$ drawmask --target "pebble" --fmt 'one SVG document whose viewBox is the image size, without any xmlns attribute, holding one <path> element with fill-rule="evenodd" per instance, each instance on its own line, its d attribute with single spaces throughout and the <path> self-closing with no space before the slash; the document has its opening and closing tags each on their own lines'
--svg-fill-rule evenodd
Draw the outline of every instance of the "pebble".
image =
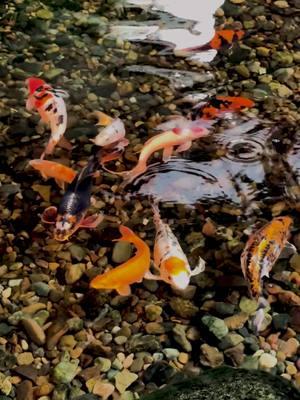
<svg viewBox="0 0 300 400">
<path fill-rule="evenodd" d="M 195 306 L 193 302 L 187 299 L 184 299 L 180 297 L 172 297 L 169 303 L 171 307 L 177 315 L 183 318 L 191 318 L 195 316 L 198 313 L 199 309 L 197 306 Z"/>
<path fill-rule="evenodd" d="M 245 359 L 245 354 L 244 352 L 245 348 L 243 343 L 239 343 L 239 344 L 233 347 L 229 348 L 224 351 L 225 356 L 231 360 L 234 367 L 237 367 L 242 365 Z"/>
<path fill-rule="evenodd" d="M 223 350 L 227 349 L 228 348 L 233 347 L 243 342 L 244 341 L 244 337 L 238 334 L 233 332 L 229 332 L 222 340 L 219 345 L 219 348 Z"/>
<path fill-rule="evenodd" d="M 277 358 L 274 356 L 268 353 L 264 353 L 260 356 L 259 361 L 259 366 L 263 369 L 270 369 L 276 366 L 277 362 Z"/>
<path fill-rule="evenodd" d="M 69 284 L 72 284 L 76 282 L 80 279 L 83 274 L 85 270 L 85 265 L 81 263 L 78 264 L 68 265 L 65 275 L 66 282 Z"/>
<path fill-rule="evenodd" d="M 110 383 L 107 383 L 100 380 L 95 383 L 95 384 L 92 391 L 93 393 L 101 397 L 102 400 L 106 400 L 112 395 L 115 390 L 115 386 Z"/>
<path fill-rule="evenodd" d="M 207 316 L 202 317 L 202 321 L 204 325 L 206 325 L 208 329 L 214 336 L 220 340 L 225 336 L 228 334 L 228 328 L 223 320 L 219 318 L 212 316 L 207 315 Z"/>
<path fill-rule="evenodd" d="M 17 354 L 17 361 L 19 365 L 28 365 L 32 364 L 34 360 L 33 356 L 31 352 L 22 352 L 24 353 Z"/>
<path fill-rule="evenodd" d="M 98 365 L 99 365 L 101 373 L 102 372 L 107 372 L 111 368 L 111 364 L 112 364 L 110 359 L 101 357 L 97 357 L 95 360 L 95 364 Z"/>
<path fill-rule="evenodd" d="M 135 359 L 134 358 L 133 362 L 130 367 L 130 371 L 133 372 L 140 372 L 143 368 L 144 364 L 144 360 L 140 357 L 139 357 Z"/>
<path fill-rule="evenodd" d="M 176 371 L 176 370 L 165 361 L 157 361 L 159 362 L 155 362 L 148 367 L 145 371 L 143 377 L 143 379 L 145 383 L 150 383 L 148 382 L 154 383 L 158 386 L 160 386 L 168 382 L 175 375 Z"/>
<path fill-rule="evenodd" d="M 34 319 L 29 318 L 27 319 L 23 319 L 22 322 L 25 329 L 28 335 L 32 341 L 38 345 L 42 345 L 45 343 L 46 339 L 45 333 L 41 327 Z"/>
<path fill-rule="evenodd" d="M 138 379 L 138 375 L 129 371 L 130 370 L 124 369 L 123 371 L 119 372 L 115 375 L 115 385 L 117 389 L 121 394 L 124 393 L 129 386 Z"/>
<path fill-rule="evenodd" d="M 17 384 L 16 395 L 16 400 L 32 400 L 34 399 L 33 392 L 33 387 L 31 381 L 27 380 L 25 380 L 18 385 Z"/>
<path fill-rule="evenodd" d="M 289 3 L 287 1 L 283 0 L 278 0 L 274 2 L 274 5 L 277 7 L 281 9 L 289 8 Z"/>
<path fill-rule="evenodd" d="M 278 350 L 283 352 L 286 356 L 287 358 L 292 357 L 296 354 L 299 347 L 299 343 L 298 340 L 294 338 L 291 338 L 286 341 L 287 342 L 281 341 L 279 342 L 279 346 Z"/>
<path fill-rule="evenodd" d="M 201 363 L 205 366 L 209 366 L 213 368 L 222 365 L 224 361 L 224 357 L 222 353 L 215 347 L 210 346 L 207 344 L 202 344 L 200 348 L 200 359 Z"/>
<path fill-rule="evenodd" d="M 190 342 L 189 341 L 186 336 L 186 327 L 182 325 L 178 324 L 177 323 L 173 329 L 174 340 L 182 347 L 184 351 L 189 352 L 193 351 L 192 350 L 192 347 Z"/>
<path fill-rule="evenodd" d="M 162 307 L 152 304 L 150 304 L 145 306 L 145 310 L 146 316 L 149 321 L 155 321 L 162 313 Z"/>
<path fill-rule="evenodd" d="M 70 383 L 78 373 L 78 368 L 79 360 L 73 360 L 71 361 L 62 361 L 57 364 L 53 369 L 53 377 L 55 382 L 60 383 Z"/>
<path fill-rule="evenodd" d="M 163 351 L 164 355 L 165 353 L 166 358 L 170 360 L 174 360 L 178 358 L 180 352 L 178 352 L 180 351 L 174 348 L 164 348 Z"/>
<path fill-rule="evenodd" d="M 241 329 L 249 318 L 248 314 L 243 312 L 242 312 L 235 315 L 225 318 L 224 321 L 225 324 L 229 330 L 234 330 Z"/>
<path fill-rule="evenodd" d="M 112 256 L 112 260 L 116 263 L 122 263 L 126 261 L 131 257 L 132 251 L 132 246 L 129 242 L 121 241 L 119 242 L 117 242 L 114 246 Z"/>
<path fill-rule="evenodd" d="M 49 285 L 43 282 L 36 282 L 32 284 L 32 288 L 36 293 L 39 296 L 43 297 L 47 297 L 49 293 L 50 289 Z"/>
<path fill-rule="evenodd" d="M 241 311 L 250 315 L 254 313 L 257 309 L 258 305 L 257 301 L 251 299 L 245 298 L 247 297 L 242 297 L 241 301 L 240 299 L 239 307 Z"/>
</svg>

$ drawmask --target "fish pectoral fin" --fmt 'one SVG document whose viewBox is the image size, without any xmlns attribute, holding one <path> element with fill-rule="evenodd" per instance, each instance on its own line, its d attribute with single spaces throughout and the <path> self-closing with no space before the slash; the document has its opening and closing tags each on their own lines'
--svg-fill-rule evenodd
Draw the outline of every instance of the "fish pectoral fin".
<svg viewBox="0 0 300 400">
<path fill-rule="evenodd" d="M 70 141 L 68 140 L 64 137 L 63 137 L 59 140 L 58 145 L 66 150 L 67 150 L 71 151 L 73 147 Z"/>
<path fill-rule="evenodd" d="M 82 228 L 87 228 L 94 229 L 101 223 L 104 218 L 105 217 L 101 214 L 94 214 L 83 219 L 81 222 L 79 227 Z"/>
<path fill-rule="evenodd" d="M 191 272 L 191 276 L 193 276 L 197 275 L 201 273 L 205 270 L 205 262 L 200 256 L 198 264 Z"/>
<path fill-rule="evenodd" d="M 173 146 L 169 146 L 164 148 L 162 157 L 164 162 L 170 161 L 168 160 L 171 158 L 173 151 Z"/>
<path fill-rule="evenodd" d="M 47 208 L 43 211 L 41 218 L 42 222 L 45 223 L 50 224 L 54 224 L 56 220 L 57 214 L 57 207 L 53 206 L 51 206 Z"/>
<path fill-rule="evenodd" d="M 159 275 L 155 275 L 153 274 L 149 271 L 147 271 L 144 276 L 144 279 L 153 280 L 162 280 L 161 276 Z"/>
<path fill-rule="evenodd" d="M 131 289 L 129 285 L 125 285 L 123 286 L 119 286 L 116 290 L 119 294 L 123 296 L 127 296 L 131 295 Z"/>
<path fill-rule="evenodd" d="M 284 247 L 280 254 L 279 259 L 289 258 L 291 256 L 297 253 L 297 248 L 292 243 L 288 242 L 287 242 Z"/>
<path fill-rule="evenodd" d="M 186 141 L 188 142 L 184 143 L 177 147 L 176 151 L 177 153 L 181 152 L 186 151 L 191 147 L 192 143 L 191 141 Z"/>
<path fill-rule="evenodd" d="M 45 172 L 41 171 L 40 171 L 40 173 L 43 179 L 46 180 L 50 178 L 48 176 Z"/>
</svg>

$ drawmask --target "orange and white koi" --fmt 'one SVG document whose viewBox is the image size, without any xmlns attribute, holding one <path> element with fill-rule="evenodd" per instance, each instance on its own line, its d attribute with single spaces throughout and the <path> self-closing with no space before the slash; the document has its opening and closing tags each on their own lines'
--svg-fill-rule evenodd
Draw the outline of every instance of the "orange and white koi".
<svg viewBox="0 0 300 400">
<path fill-rule="evenodd" d="M 172 129 L 157 135 L 149 139 L 144 145 L 139 157 L 137 165 L 131 171 L 116 172 L 108 170 L 110 172 L 122 176 L 128 184 L 130 182 L 135 178 L 147 170 L 147 162 L 153 153 L 159 150 L 163 149 L 163 161 L 166 162 L 170 159 L 176 145 L 176 153 L 182 152 L 188 150 L 191 146 L 193 140 L 206 136 L 210 133 L 203 125 L 203 121 L 199 120 L 189 122 L 188 126 L 177 126 Z"/>
<path fill-rule="evenodd" d="M 67 113 L 64 98 L 68 97 L 67 91 L 59 90 L 54 88 L 43 80 L 35 77 L 31 77 L 26 80 L 27 86 L 28 84 L 29 96 L 26 103 L 26 107 L 28 111 L 35 109 L 40 115 L 43 122 L 50 125 L 51 133 L 50 139 L 41 158 L 48 154 L 52 153 L 55 147 L 63 138 L 67 124 Z"/>
<path fill-rule="evenodd" d="M 267 302 L 262 296 L 263 287 L 262 286 L 262 281 L 264 277 L 269 277 L 269 274 L 272 268 L 285 246 L 294 247 L 294 246 L 288 243 L 290 227 L 293 222 L 292 218 L 286 216 L 275 218 L 256 232 L 252 234 L 247 242 L 244 250 L 241 256 L 241 265 L 244 276 L 248 283 L 251 296 L 253 298 L 259 302 L 259 308 L 255 315 L 253 323 L 256 330 L 259 331 L 264 318 L 264 314 L 263 310 L 266 306 Z"/>
<path fill-rule="evenodd" d="M 262 277 L 269 277 L 269 273 L 288 241 L 290 227 L 293 221 L 290 217 L 286 216 L 284 217 L 277 217 L 250 236 L 250 237 L 241 256 L 241 265 L 244 276 L 249 285 L 250 292 L 252 297 L 257 300 L 262 292 Z"/>
<path fill-rule="evenodd" d="M 120 295 L 127 296 L 131 294 L 131 290 L 130 285 L 136 283 L 141 282 L 150 267 L 150 251 L 149 246 L 132 231 L 128 227 L 120 225 L 119 229 L 122 236 L 115 241 L 127 241 L 135 245 L 137 250 L 135 255 L 127 261 L 119 266 L 95 277 L 90 283 L 90 287 L 96 289 L 106 289 L 110 290 L 115 289 Z"/>
<path fill-rule="evenodd" d="M 172 231 L 169 225 L 163 222 L 160 216 L 160 213 L 157 205 L 152 205 L 154 217 L 154 221 L 156 228 L 156 233 L 154 249 L 154 264 L 155 268 L 159 273 L 159 275 L 155 275 L 150 272 L 148 272 L 144 278 L 149 279 L 162 280 L 179 290 L 184 290 L 189 284 L 190 278 L 204 271 L 205 267 L 205 262 L 201 257 L 197 267 L 191 270 L 188 260 L 181 247 L 176 237 Z"/>
<path fill-rule="evenodd" d="M 29 161 L 29 165 L 35 169 L 39 171 L 43 178 L 46 180 L 53 177 L 60 188 L 64 189 L 65 183 L 71 183 L 74 179 L 76 175 L 76 171 L 62 164 L 56 162 L 45 160 L 37 159 Z"/>
<path fill-rule="evenodd" d="M 91 196 L 92 182 L 94 175 L 96 166 L 98 165 L 97 157 L 92 157 L 87 165 L 76 177 L 68 187 L 59 205 L 58 209 L 53 206 L 48 207 L 42 214 L 42 220 L 44 223 L 55 224 L 54 233 L 54 238 L 58 241 L 66 241 L 80 228 L 96 228 L 103 219 L 103 216 L 97 214 L 86 217 L 87 211 L 91 203 Z"/>
<path fill-rule="evenodd" d="M 194 106 L 192 114 L 195 117 L 209 120 L 220 116 L 225 113 L 232 112 L 236 112 L 246 108 L 251 108 L 256 104 L 251 100 L 245 97 L 233 96 L 221 96 L 217 95 L 217 96 L 212 97 L 209 101 L 204 103 L 202 102 Z"/>
</svg>

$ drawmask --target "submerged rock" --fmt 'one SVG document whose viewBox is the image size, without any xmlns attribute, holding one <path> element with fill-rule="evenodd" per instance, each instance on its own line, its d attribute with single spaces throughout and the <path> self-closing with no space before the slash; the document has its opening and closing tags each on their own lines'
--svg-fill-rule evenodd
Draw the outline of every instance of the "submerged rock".
<svg viewBox="0 0 300 400">
<path fill-rule="evenodd" d="M 142 397 L 142 400 L 169 400 L 173 399 L 184 400 L 242 400 L 248 399 L 271 400 L 296 400 L 300 399 L 300 392 L 285 380 L 279 377 L 275 377 L 268 373 L 260 371 L 250 371 L 242 369 L 235 369 L 227 367 L 222 367 L 210 370 L 200 375 L 199 377 L 191 379 L 172 385 L 168 386 L 163 389 Z"/>
</svg>

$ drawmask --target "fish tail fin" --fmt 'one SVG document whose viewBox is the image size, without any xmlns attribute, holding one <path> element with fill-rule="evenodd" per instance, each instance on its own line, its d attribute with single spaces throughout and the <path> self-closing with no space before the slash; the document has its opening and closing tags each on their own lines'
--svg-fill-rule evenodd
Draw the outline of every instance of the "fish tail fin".
<svg viewBox="0 0 300 400">
<path fill-rule="evenodd" d="M 50 138 L 49 142 L 47 144 L 43 154 L 45 155 L 49 155 L 53 153 L 54 149 L 58 142 L 55 140 Z"/>
<path fill-rule="evenodd" d="M 153 210 L 154 221 L 158 222 L 162 219 L 161 218 L 159 207 L 157 202 L 155 202 L 151 204 L 152 212 Z"/>
<path fill-rule="evenodd" d="M 95 111 L 93 114 L 98 120 L 97 124 L 96 125 L 104 126 L 108 126 L 109 125 L 113 122 L 113 118 L 112 118 L 108 115 L 103 112 L 99 111 Z"/>
<path fill-rule="evenodd" d="M 120 234 L 121 232 L 121 237 L 115 240 L 118 241 L 127 241 L 132 242 L 136 237 L 136 236 L 132 230 L 126 226 L 122 225 L 120 225 L 119 228 Z"/>
</svg>

